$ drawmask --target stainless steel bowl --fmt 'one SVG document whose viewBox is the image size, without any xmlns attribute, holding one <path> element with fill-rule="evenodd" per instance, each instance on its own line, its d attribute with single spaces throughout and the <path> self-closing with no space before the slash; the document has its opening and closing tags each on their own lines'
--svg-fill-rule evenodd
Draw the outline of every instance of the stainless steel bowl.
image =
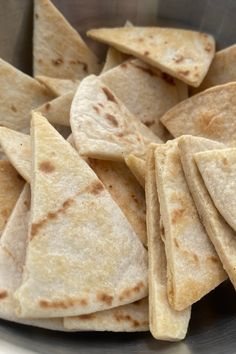
<svg viewBox="0 0 236 354">
<path fill-rule="evenodd" d="M 156 341 L 149 333 L 126 334 L 100 333 L 91 332 L 87 333 L 65 334 L 18 325 L 4 321 L 0 321 L 0 354 L 25 354 L 29 353 L 52 354 L 103 354 L 134 353 L 146 354 L 150 353 L 175 354 L 220 354 L 224 353 L 231 354 L 236 353 L 236 298 L 234 289 L 229 282 L 226 282 L 193 306 L 192 316 L 187 337 L 185 341 L 178 343 L 169 343 Z M 236 0 L 79 0 L 53 0 L 54 4 L 58 7 L 75 28 L 84 35 L 86 30 L 93 27 L 106 26 L 122 26 L 127 19 L 137 25 L 154 25 L 175 26 L 198 29 L 209 32 L 215 36 L 218 48 L 223 48 L 235 42 L 236 28 Z M 27 73 L 32 73 L 32 16 L 33 0 L 0 0 L 0 56 Z M 91 46 L 101 55 L 105 52 L 103 47 L 90 42 Z"/>
</svg>

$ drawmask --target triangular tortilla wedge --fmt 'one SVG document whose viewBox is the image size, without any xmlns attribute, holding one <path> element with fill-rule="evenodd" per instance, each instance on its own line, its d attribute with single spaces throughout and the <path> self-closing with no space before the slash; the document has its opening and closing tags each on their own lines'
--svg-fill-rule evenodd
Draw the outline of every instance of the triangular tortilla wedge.
<svg viewBox="0 0 236 354">
<path fill-rule="evenodd" d="M 122 162 L 117 162 L 101 160 L 89 159 L 88 163 L 97 175 L 125 215 L 136 233 L 144 245 L 147 245 L 146 226 L 146 208 L 145 197 L 143 189 L 124 163 Z"/>
<path fill-rule="evenodd" d="M 14 293 L 20 284 L 21 282 L 26 252 L 28 228 L 30 201 L 30 190 L 29 185 L 26 185 L 23 190 L 18 200 L 6 226 L 1 238 L 0 245 L 0 318 L 29 325 L 56 330 L 64 331 L 63 323 L 63 319 L 37 319 L 33 320 L 21 319 L 16 316 L 15 312 L 17 304 L 14 298 Z"/>
<path fill-rule="evenodd" d="M 32 193 L 31 206 L 31 225 L 23 281 L 16 293 L 16 298 L 19 303 L 18 314 L 22 317 L 50 317 L 73 316 L 95 312 L 130 303 L 147 296 L 147 252 L 123 214 L 97 177 L 87 164 L 77 153 L 42 116 L 35 114 L 32 121 L 33 166 L 31 186 Z"/>
<path fill-rule="evenodd" d="M 72 102 L 70 119 L 71 127 L 76 146 L 80 155 L 93 158 L 112 160 L 123 160 L 125 155 L 132 153 L 138 156 L 145 156 L 148 145 L 152 142 L 162 142 L 157 136 L 132 115 L 122 103 L 112 92 L 108 87 L 103 84 L 100 78 L 91 75 L 83 80 L 79 86 Z"/>
<path fill-rule="evenodd" d="M 210 139 L 216 140 L 223 143 L 234 146 L 236 142 L 236 127 L 235 120 L 231 118 L 236 115 L 236 105 L 234 104 L 236 95 L 236 82 L 214 87 L 191 97 L 172 108 L 161 118 L 161 121 L 174 137 L 176 137 L 187 134 L 204 137 Z"/>
<path fill-rule="evenodd" d="M 21 177 L 8 161 L 2 160 L 0 162 L 0 236 L 2 232 L 11 213 L 20 194 L 23 187 L 24 183 L 23 179 Z"/>
<path fill-rule="evenodd" d="M 169 303 L 177 310 L 182 310 L 200 299 L 225 280 L 226 276 L 221 263 L 213 246 L 201 223 L 193 200 L 186 182 L 180 159 L 180 155 L 178 147 L 178 139 L 167 142 L 165 145 L 159 145 L 155 151 L 156 173 L 161 216 L 164 229 L 164 239 L 167 262 L 167 276 L 168 282 L 167 287 Z"/>
<path fill-rule="evenodd" d="M 236 50 L 236 46 L 235 44 L 222 50 L 217 52 L 215 55 L 208 72 L 201 85 L 196 89 L 192 90 L 192 93 L 196 93 L 204 90 L 213 86 L 224 84 L 230 82 L 236 81 L 236 66 L 235 62 Z"/>
<path fill-rule="evenodd" d="M 172 309 L 168 301 L 167 294 L 167 275 L 166 260 L 164 244 L 161 238 L 160 219 L 160 209 L 157 192 L 156 180 L 155 176 L 154 145 L 149 150 L 147 158 L 146 175 L 146 183 L 145 190 L 146 194 L 147 214 L 148 254 L 149 260 L 149 307 L 150 329 L 151 333 L 156 339 L 177 341 L 184 338 L 186 334 L 191 312 L 191 308 L 188 308 L 182 311 L 176 311 Z"/>
<path fill-rule="evenodd" d="M 44 86 L 34 79 L 25 74 L 1 59 L 0 60 L 0 125 L 16 130 L 25 132 L 29 132 L 30 120 L 30 111 L 42 104 L 52 99 L 53 97 Z"/>
<path fill-rule="evenodd" d="M 236 202 L 235 198 L 236 182 L 236 148 L 232 149 L 216 150 L 200 152 L 194 155 L 194 158 L 196 162 L 207 189 L 216 207 L 220 213 L 225 219 L 228 224 L 236 231 Z"/>
<path fill-rule="evenodd" d="M 78 32 L 76 32 L 62 15 L 49 0 L 34 0 L 34 32 L 33 45 L 34 67 L 34 76 L 41 75 L 65 79 L 80 79 L 92 73 L 98 73 L 100 69 L 97 58 L 84 42 Z"/>
<path fill-rule="evenodd" d="M 103 331 L 126 332 L 149 331 L 148 308 L 148 300 L 149 299 L 145 298 L 131 304 L 121 306 L 108 310 L 84 315 L 73 317 L 64 318 L 64 325 L 66 329 L 73 330 L 86 330 Z"/>
<path fill-rule="evenodd" d="M 46 117 L 50 123 L 54 124 L 58 124 L 66 126 L 70 126 L 70 113 L 71 105 L 75 92 L 71 91 L 62 96 L 58 97 L 53 100 L 42 105 L 33 110 L 35 111 L 34 112 L 40 113 Z"/>
<path fill-rule="evenodd" d="M 71 91 L 75 91 L 77 88 L 80 82 L 79 80 L 60 79 L 56 78 L 49 77 L 41 75 L 35 77 L 40 83 L 45 85 L 49 91 L 50 90 L 56 97 L 61 96 Z"/>
<path fill-rule="evenodd" d="M 87 32 L 88 36 L 98 41 L 108 44 L 125 53 L 133 55 L 169 74 L 179 79 L 192 86 L 196 87 L 200 85 L 207 72 L 215 52 L 215 42 L 212 36 L 204 33 L 174 28 L 146 27 L 134 27 L 126 28 L 122 27 L 120 28 L 110 28 L 92 29 Z"/>
<path fill-rule="evenodd" d="M 165 112 L 182 100 L 188 98 L 187 85 L 178 80 L 173 78 L 168 75 L 163 73 L 157 69 L 151 67 L 138 59 L 132 59 L 123 63 L 117 67 L 99 76 L 103 83 L 109 87 L 112 91 L 122 102 L 129 110 L 132 114 L 148 127 L 160 138 L 165 141 L 172 137 L 160 121 L 160 119 Z"/>
<path fill-rule="evenodd" d="M 207 139 L 189 136 L 180 138 L 179 143 L 181 154 L 181 158 L 186 178 L 200 216 L 202 221 L 213 244 L 229 277 L 235 288 L 236 288 L 236 234 L 217 210 L 214 205 L 206 188 L 193 157 L 198 152 L 217 149 L 224 149 L 225 145 Z"/>
<path fill-rule="evenodd" d="M 130 154 L 125 157 L 125 162 L 128 167 L 140 184 L 144 189 L 145 186 L 145 166 L 146 162 L 140 158 L 139 158 L 132 154 Z"/>
</svg>

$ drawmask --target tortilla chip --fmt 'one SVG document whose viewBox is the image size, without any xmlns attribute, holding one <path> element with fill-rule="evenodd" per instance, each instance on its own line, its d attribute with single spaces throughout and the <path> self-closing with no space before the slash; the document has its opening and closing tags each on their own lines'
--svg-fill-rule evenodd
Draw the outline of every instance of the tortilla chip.
<svg viewBox="0 0 236 354">
<path fill-rule="evenodd" d="M 176 137 L 186 134 L 204 137 L 211 139 L 230 145 L 236 145 L 236 126 L 235 121 L 233 118 L 236 114 L 236 104 L 234 104 L 236 96 L 236 82 L 222 85 L 211 88 L 197 95 L 195 95 L 180 103 L 167 112 L 161 119 L 161 121 L 171 133 L 175 137 Z"/>
<path fill-rule="evenodd" d="M 172 137 L 160 121 L 160 119 L 165 112 L 182 100 L 188 98 L 187 85 L 152 67 L 137 59 L 133 59 L 127 61 L 115 68 L 100 76 L 103 83 L 109 87 L 112 91 L 130 111 L 132 114 L 148 127 L 160 138 L 165 141 Z"/>
<path fill-rule="evenodd" d="M 56 97 L 64 95 L 70 92 L 71 91 L 75 91 L 77 88 L 80 82 L 79 80 L 60 79 L 56 78 L 49 77 L 41 75 L 35 77 L 39 82 L 47 87 L 47 89 L 51 91 L 53 95 L 58 96 Z"/>
<path fill-rule="evenodd" d="M 192 91 L 193 94 L 204 90 L 209 88 L 213 86 L 224 84 L 230 82 L 236 81 L 236 66 L 235 62 L 236 52 L 236 44 L 226 48 L 216 53 L 214 58 L 211 64 L 208 72 L 205 78 L 200 86 Z"/>
<path fill-rule="evenodd" d="M 18 314 L 22 317 L 48 317 L 75 316 L 104 310 L 133 302 L 147 296 L 147 252 L 121 211 L 97 177 L 87 164 L 77 153 L 43 117 L 35 114 L 32 120 L 33 164 L 31 187 L 32 192 L 30 230 L 27 253 L 22 284 L 16 293 L 16 297 L 19 302 Z"/>
<path fill-rule="evenodd" d="M 149 330 L 148 311 L 148 300 L 149 299 L 145 298 L 134 303 L 118 307 L 108 310 L 80 316 L 64 318 L 64 324 L 65 328 L 72 330 L 76 329 L 83 330 L 105 331 L 122 332 L 128 332 L 147 331 Z"/>
<path fill-rule="evenodd" d="M 196 162 L 207 189 L 216 207 L 220 213 L 224 218 L 229 225 L 236 231 L 236 219 L 235 215 L 236 209 L 235 193 L 236 187 L 236 149 L 226 149 L 222 150 L 216 150 L 200 152 L 194 155 L 194 158 Z"/>
<path fill-rule="evenodd" d="M 34 111 L 43 115 L 47 118 L 50 123 L 54 124 L 58 124 L 66 126 L 70 126 L 70 114 L 71 104 L 75 93 L 76 92 L 72 91 L 71 92 L 64 94 L 66 95 L 61 96 L 34 109 Z"/>
<path fill-rule="evenodd" d="M 162 142 L 159 138 L 133 116 L 116 96 L 102 82 L 97 76 L 90 76 L 81 82 L 72 102 L 70 119 L 72 131 L 76 146 L 81 156 L 109 160 L 123 160 L 126 154 L 132 153 L 138 156 L 145 156 L 148 145 L 152 142 Z"/>
<path fill-rule="evenodd" d="M 188 308 L 182 311 L 176 311 L 172 309 L 168 301 L 167 294 L 167 278 L 166 259 L 164 245 L 161 238 L 160 219 L 160 208 L 158 199 L 155 175 L 154 147 L 152 146 L 149 150 L 147 161 L 147 165 L 146 184 L 145 189 L 146 193 L 147 215 L 147 223 L 149 268 L 149 306 L 150 330 L 153 336 L 157 339 L 174 341 L 183 339 L 186 335 L 191 312 L 191 308 Z"/>
<path fill-rule="evenodd" d="M 155 151 L 156 174 L 161 215 L 164 229 L 163 239 L 164 239 L 167 262 L 167 277 L 168 281 L 167 286 L 168 298 L 171 305 L 175 310 L 182 310 L 194 303 L 200 299 L 225 280 L 225 272 L 212 244 L 209 239 L 201 223 L 194 203 L 189 191 L 181 164 L 178 146 L 178 140 L 173 140 L 163 145 L 159 145 Z"/>
<path fill-rule="evenodd" d="M 207 34 L 193 31 L 173 28 L 147 27 L 123 27 L 119 28 L 109 28 L 93 29 L 88 31 L 87 35 L 94 39 L 112 46 L 124 53 L 133 55 L 169 74 L 179 79 L 192 86 L 196 87 L 200 85 L 207 72 L 215 52 L 215 42 L 213 37 Z"/>
<path fill-rule="evenodd" d="M 119 162 L 96 160 L 89 159 L 88 163 L 97 175 L 111 195 L 113 199 L 118 205 L 128 220 L 141 241 L 145 245 L 147 244 L 146 225 L 146 208 L 145 197 L 143 189 L 124 163 L 123 162 Z"/>
<path fill-rule="evenodd" d="M 28 132 L 30 124 L 30 111 L 36 107 L 52 99 L 53 97 L 47 90 L 46 88 L 37 81 L 20 71 L 1 59 L 0 60 L 0 125 L 19 131 Z"/>
<path fill-rule="evenodd" d="M 33 44 L 34 66 L 34 76 L 41 75 L 64 79 L 81 79 L 92 73 L 98 73 L 100 69 L 98 62 L 98 60 L 94 54 L 88 47 L 78 33 L 76 32 L 62 15 L 49 0 L 34 0 L 34 33 Z"/>
<path fill-rule="evenodd" d="M 144 189 L 145 186 L 145 165 L 146 165 L 145 161 L 139 158 L 132 154 L 130 154 L 125 157 L 125 162 L 128 167 L 140 184 Z"/>
</svg>

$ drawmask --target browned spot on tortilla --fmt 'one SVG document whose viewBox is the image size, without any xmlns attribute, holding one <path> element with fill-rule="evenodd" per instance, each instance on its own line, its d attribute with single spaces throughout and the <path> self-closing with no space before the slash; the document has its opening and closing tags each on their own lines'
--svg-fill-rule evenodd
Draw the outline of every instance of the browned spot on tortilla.
<svg viewBox="0 0 236 354">
<path fill-rule="evenodd" d="M 142 38 L 138 38 L 137 41 L 139 42 L 143 42 L 144 40 L 144 38 L 140 37 Z"/>
<path fill-rule="evenodd" d="M 0 300 L 1 300 L 7 297 L 8 295 L 7 291 L 0 291 Z"/>
<path fill-rule="evenodd" d="M 39 166 L 40 171 L 41 171 L 45 173 L 52 173 L 55 169 L 54 165 L 49 161 L 44 161 L 40 163 Z"/>
<path fill-rule="evenodd" d="M 48 216 L 48 219 L 52 219 L 50 220 L 56 219 L 57 215 L 55 213 L 51 212 L 49 212 L 47 216 Z"/>
<path fill-rule="evenodd" d="M 139 293 L 140 291 L 144 286 L 143 282 L 142 281 L 138 283 L 135 287 L 128 289 L 126 289 L 122 291 L 120 297 L 119 295 L 119 300 L 122 301 L 126 299 L 131 297 L 133 293 Z"/>
<path fill-rule="evenodd" d="M 140 324 L 137 320 L 133 320 L 132 323 L 133 327 L 136 328 L 140 326 Z"/>
<path fill-rule="evenodd" d="M 199 77 L 199 73 L 196 72 L 194 75 L 195 77 Z"/>
<path fill-rule="evenodd" d="M 83 306 L 87 306 L 88 305 L 88 301 L 85 299 L 80 299 L 80 305 Z"/>
<path fill-rule="evenodd" d="M 135 292 L 140 292 L 140 291 L 144 286 L 143 282 L 142 281 L 140 282 L 132 289 L 131 290 Z"/>
<path fill-rule="evenodd" d="M 35 14 L 35 18 L 38 19 L 39 17 L 39 16 L 36 12 Z"/>
<path fill-rule="evenodd" d="M 108 186 L 110 190 L 111 189 L 114 187 L 111 185 Z"/>
<path fill-rule="evenodd" d="M 100 113 L 99 107 L 98 107 L 94 105 L 93 108 L 96 112 L 97 114 L 101 114 Z"/>
<path fill-rule="evenodd" d="M 219 263 L 219 259 L 215 256 L 209 256 L 208 258 L 211 262 L 215 263 Z"/>
<path fill-rule="evenodd" d="M 152 121 L 147 121 L 143 123 L 148 127 L 152 126 L 155 122 L 153 119 Z"/>
<path fill-rule="evenodd" d="M 105 293 L 100 293 L 98 294 L 97 295 L 97 300 L 101 302 L 103 302 L 110 306 L 111 305 L 113 300 L 113 296 L 109 295 Z"/>
<path fill-rule="evenodd" d="M 59 309 L 68 309 L 68 308 L 73 306 L 72 301 L 63 300 L 59 301 L 57 300 L 53 301 L 41 300 L 39 302 L 39 306 L 44 309 L 52 308 Z"/>
<path fill-rule="evenodd" d="M 104 105 L 102 103 L 98 103 L 98 105 L 102 108 L 104 108 Z"/>
<path fill-rule="evenodd" d="M 95 313 L 91 314 L 88 314 L 80 315 L 79 314 L 78 319 L 83 320 L 91 320 L 95 318 L 96 318 L 96 317 Z"/>
<path fill-rule="evenodd" d="M 160 227 L 160 231 L 161 237 L 164 241 L 165 237 L 165 231 L 163 223 L 161 222 Z"/>
<path fill-rule="evenodd" d="M 27 209 L 28 210 L 30 210 L 30 203 L 29 202 L 25 200 L 23 203 Z"/>
<path fill-rule="evenodd" d="M 209 42 L 204 48 L 206 52 L 211 52 L 212 50 L 212 46 Z"/>
<path fill-rule="evenodd" d="M 58 66 L 62 64 L 64 63 L 62 62 L 64 62 L 62 58 L 58 58 L 56 59 L 52 59 L 52 64 L 56 66 Z"/>
<path fill-rule="evenodd" d="M 124 135 L 124 133 L 120 132 L 116 134 L 117 137 L 122 138 Z"/>
<path fill-rule="evenodd" d="M 50 103 L 46 103 L 45 106 L 45 110 L 47 111 L 51 108 L 51 104 Z"/>
<path fill-rule="evenodd" d="M 106 114 L 105 117 L 113 126 L 118 127 L 118 123 L 114 115 L 108 114 Z"/>
<path fill-rule="evenodd" d="M 70 60 L 69 63 L 73 65 L 78 63 L 76 62 L 78 61 L 73 60 Z"/>
<path fill-rule="evenodd" d="M 10 107 L 13 112 L 17 112 L 17 108 L 12 104 Z"/>
<path fill-rule="evenodd" d="M 198 126 L 198 127 L 200 131 L 205 133 L 207 131 L 208 134 L 213 134 L 218 133 L 216 130 L 216 125 L 215 127 L 214 121 L 217 120 L 217 116 L 212 115 L 212 113 L 208 112 L 201 114 L 197 122 Z"/>
<path fill-rule="evenodd" d="M 83 71 L 88 72 L 88 67 L 87 63 L 81 63 L 83 66 Z"/>
<path fill-rule="evenodd" d="M 43 62 L 43 61 L 40 57 L 38 60 L 39 65 L 40 64 L 44 63 Z"/>
<path fill-rule="evenodd" d="M 174 77 L 172 77 L 166 73 L 162 73 L 162 76 L 161 74 L 163 81 L 164 79 L 167 83 L 172 85 L 175 86 L 175 82 L 173 78 Z"/>
<path fill-rule="evenodd" d="M 173 224 L 175 224 L 179 222 L 179 218 L 180 220 L 184 214 L 186 210 L 182 208 L 178 208 L 180 209 L 175 209 L 172 213 L 172 218 L 171 220 Z"/>
<path fill-rule="evenodd" d="M 151 76 L 157 76 L 154 71 L 151 70 L 151 68 L 140 66 L 142 65 L 138 65 L 132 62 L 130 62 L 130 66 L 131 65 L 137 68 L 150 75 Z"/>
<path fill-rule="evenodd" d="M 133 325 L 132 326 L 136 328 L 140 326 L 140 324 L 137 320 L 133 319 L 130 315 L 126 315 L 121 313 L 116 313 L 115 312 L 114 317 L 117 322 L 129 322 Z"/>
<path fill-rule="evenodd" d="M 7 218 L 9 216 L 10 212 L 10 210 L 6 208 L 5 208 L 1 210 L 1 215 L 5 218 Z"/>
<path fill-rule="evenodd" d="M 223 157 L 222 161 L 224 166 L 228 166 L 228 162 L 227 158 Z"/>
<path fill-rule="evenodd" d="M 195 254 L 193 254 L 193 258 L 196 263 L 198 263 L 199 260 L 197 255 Z"/>
<path fill-rule="evenodd" d="M 137 198 L 134 194 L 131 194 L 132 199 L 133 199 L 136 204 L 139 204 L 139 200 Z"/>
<path fill-rule="evenodd" d="M 86 191 L 84 192 L 88 191 L 86 192 L 90 193 L 94 195 L 97 195 L 104 190 L 104 186 L 103 185 L 100 181 L 96 181 L 94 182 L 90 185 L 88 187 Z"/>
<path fill-rule="evenodd" d="M 175 63 L 179 63 L 183 61 L 184 59 L 185 58 L 181 55 L 176 55 L 174 59 Z"/>
<path fill-rule="evenodd" d="M 179 248 L 179 244 L 176 238 L 174 238 L 174 243 L 177 248 Z"/>
<path fill-rule="evenodd" d="M 149 51 L 145 51 L 144 54 L 146 56 L 150 55 Z"/>
<path fill-rule="evenodd" d="M 117 103 L 117 100 L 116 99 L 110 90 L 106 87 L 102 87 L 102 89 L 108 100 L 113 102 L 116 103 Z"/>
<path fill-rule="evenodd" d="M 128 64 L 127 66 L 127 63 L 122 63 L 120 66 L 123 68 L 127 68 Z"/>
<path fill-rule="evenodd" d="M 189 70 L 178 70 L 178 72 L 177 70 L 178 74 L 185 76 L 188 76 L 190 72 Z"/>
</svg>

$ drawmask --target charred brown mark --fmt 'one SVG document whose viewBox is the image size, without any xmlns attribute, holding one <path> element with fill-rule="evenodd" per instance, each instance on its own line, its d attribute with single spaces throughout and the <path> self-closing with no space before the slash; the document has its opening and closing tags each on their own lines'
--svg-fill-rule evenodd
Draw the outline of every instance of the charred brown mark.
<svg viewBox="0 0 236 354">
<path fill-rule="evenodd" d="M 128 64 L 127 66 L 127 63 L 122 63 L 120 66 L 123 68 L 127 68 Z"/>
<path fill-rule="evenodd" d="M 103 191 L 104 189 L 104 187 L 102 183 L 98 181 L 95 181 L 95 182 L 88 186 L 88 188 L 84 191 L 90 193 L 93 195 L 97 195 Z"/>
<path fill-rule="evenodd" d="M 118 127 L 118 123 L 114 115 L 108 114 L 105 115 L 106 120 L 110 122 L 113 126 Z"/>
<path fill-rule="evenodd" d="M 30 210 L 30 203 L 28 201 L 24 201 L 23 203 L 27 210 Z"/>
<path fill-rule="evenodd" d="M 82 300 L 86 302 L 86 304 L 87 306 L 87 300 L 83 299 L 81 300 L 77 300 L 69 298 L 62 300 L 49 301 L 47 300 L 40 300 L 39 302 L 39 306 L 43 309 L 53 308 L 56 309 L 67 309 L 72 307 L 79 303 L 80 303 L 80 306 Z M 84 306 L 85 305 L 83 302 L 82 306 Z"/>
<path fill-rule="evenodd" d="M 116 134 L 117 137 L 122 138 L 124 135 L 124 133 L 120 132 Z"/>
<path fill-rule="evenodd" d="M 113 300 L 113 296 L 109 295 L 105 293 L 100 293 L 98 294 L 97 295 L 97 300 L 101 302 L 105 303 L 110 306 L 111 305 Z"/>
<path fill-rule="evenodd" d="M 16 113 L 17 112 L 17 108 L 12 104 L 10 107 L 12 111 Z"/>
<path fill-rule="evenodd" d="M 181 63 L 184 59 L 185 58 L 181 55 L 176 55 L 173 60 L 176 62 L 174 63 Z"/>
<path fill-rule="evenodd" d="M 141 37 L 136 40 L 139 42 L 143 42 L 144 40 L 145 39 Z"/>
<path fill-rule="evenodd" d="M 211 52 L 212 50 L 212 46 L 209 42 L 204 48 L 206 52 Z"/>
<path fill-rule="evenodd" d="M 133 199 L 136 204 L 139 204 L 139 201 L 136 196 L 137 195 L 131 194 L 132 199 Z"/>
<path fill-rule="evenodd" d="M 115 320 L 118 322 L 130 322 L 134 328 L 136 328 L 140 326 L 140 322 L 134 319 L 129 315 L 125 315 L 121 313 L 116 313 L 115 315 L 114 313 Z"/>
<path fill-rule="evenodd" d="M 113 102 L 116 103 L 117 103 L 116 99 L 110 90 L 106 87 L 102 87 L 102 89 L 108 100 Z"/>
<path fill-rule="evenodd" d="M 39 17 L 39 16 L 36 12 L 35 14 L 35 18 L 38 19 Z"/>
<path fill-rule="evenodd" d="M 86 314 L 78 316 L 79 319 L 82 320 L 91 320 L 96 318 L 96 315 L 94 314 Z"/>
<path fill-rule="evenodd" d="M 186 210 L 182 208 L 178 209 L 175 209 L 172 214 L 172 219 L 171 219 L 173 224 L 176 224 L 179 220 L 180 219 L 182 218 L 185 213 Z"/>
<path fill-rule="evenodd" d="M 219 263 L 219 259 L 215 256 L 209 256 L 208 258 L 211 262 L 216 264 Z"/>
<path fill-rule="evenodd" d="M 52 173 L 55 169 L 54 165 L 49 161 L 44 161 L 40 163 L 39 166 L 39 170 L 45 173 Z"/>
<path fill-rule="evenodd" d="M 43 61 L 40 57 L 38 60 L 39 65 L 40 64 L 44 63 L 43 62 Z"/>
<path fill-rule="evenodd" d="M 151 76 L 158 76 L 155 72 L 150 69 L 152 68 L 145 67 L 135 64 L 132 62 L 130 62 L 130 66 L 131 64 L 132 66 L 137 68 L 150 75 Z"/>
<path fill-rule="evenodd" d="M 46 103 L 45 106 L 45 110 L 48 111 L 50 110 L 51 106 L 51 104 L 50 103 Z"/>
<path fill-rule="evenodd" d="M 178 74 L 185 76 L 188 76 L 190 72 L 189 70 L 178 70 L 178 72 L 177 70 Z"/>
<path fill-rule="evenodd" d="M 5 299 L 8 295 L 7 291 L 0 291 L 0 300 Z"/>
<path fill-rule="evenodd" d="M 179 244 L 176 238 L 174 238 L 174 243 L 177 249 L 178 247 L 179 249 Z"/>
<path fill-rule="evenodd" d="M 97 114 L 101 114 L 100 113 L 99 107 L 95 106 L 93 106 L 93 108 Z"/>
<path fill-rule="evenodd" d="M 197 263 L 199 262 L 199 259 L 197 255 L 195 254 L 193 254 L 193 258 L 196 264 Z"/>
<path fill-rule="evenodd" d="M 152 126 L 155 122 L 153 119 L 152 121 L 149 121 L 143 123 L 148 127 Z"/>
<path fill-rule="evenodd" d="M 150 52 L 149 51 L 145 51 L 144 54 L 145 56 L 149 56 L 150 54 Z"/>
<path fill-rule="evenodd" d="M 119 300 L 122 301 L 132 296 L 133 293 L 139 293 L 144 286 L 143 282 L 139 282 L 135 287 L 128 289 L 123 290 L 120 296 L 119 295 Z"/>
<path fill-rule="evenodd" d="M 104 108 L 104 105 L 102 103 L 98 103 L 98 105 L 102 108 Z"/>
<path fill-rule="evenodd" d="M 58 58 L 56 59 L 52 59 L 52 64 L 55 66 L 59 66 L 63 64 L 64 62 L 62 58 Z"/>
<path fill-rule="evenodd" d="M 175 86 L 175 82 L 173 78 L 174 77 L 172 77 L 166 73 L 162 73 L 161 78 L 162 76 L 163 81 L 164 80 L 169 84 Z"/>
<path fill-rule="evenodd" d="M 224 166 L 228 166 L 228 162 L 227 158 L 224 157 L 222 161 Z"/>
<path fill-rule="evenodd" d="M 9 216 L 10 212 L 10 210 L 6 208 L 5 208 L 1 210 L 1 215 L 5 218 L 7 218 Z"/>
</svg>

